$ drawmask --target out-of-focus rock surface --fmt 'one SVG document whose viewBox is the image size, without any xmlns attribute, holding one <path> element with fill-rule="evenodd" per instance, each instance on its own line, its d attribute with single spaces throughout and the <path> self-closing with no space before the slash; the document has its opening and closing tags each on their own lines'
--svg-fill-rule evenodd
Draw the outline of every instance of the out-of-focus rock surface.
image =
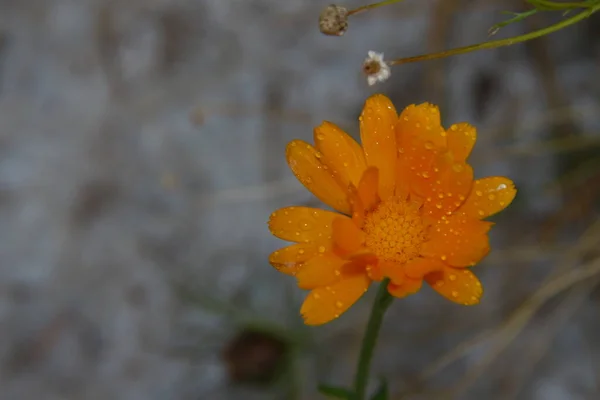
<svg viewBox="0 0 600 400">
<path fill-rule="evenodd" d="M 393 67 L 391 80 L 369 89 L 359 69 L 368 50 L 382 51 L 389 57 L 407 56 L 486 40 L 488 28 L 502 17 L 499 11 L 519 6 L 508 2 L 459 2 L 409 1 L 351 18 L 348 33 L 339 39 L 320 35 L 316 19 L 325 2 L 254 0 L 0 0 L 0 400 L 117 399 L 290 399 L 315 397 L 316 381 L 350 382 L 372 293 L 340 319 L 323 328 L 303 328 L 297 311 L 303 295 L 291 278 L 278 275 L 267 263 L 268 254 L 283 244 L 269 235 L 265 222 L 273 209 L 290 204 L 318 204 L 293 178 L 284 161 L 284 146 L 292 137 L 311 141 L 313 126 L 326 118 L 357 134 L 356 118 L 367 95 L 380 91 L 391 96 L 399 108 L 426 100 L 439 103 L 446 124 L 467 120 L 477 125 L 480 137 L 472 158 L 478 176 L 501 174 L 513 177 L 521 192 L 512 209 L 500 218 L 491 238 L 497 250 L 478 268 L 488 292 L 481 307 L 463 308 L 445 302 L 429 290 L 395 303 L 386 320 L 374 366 L 374 377 L 384 373 L 398 392 L 413 384 L 426 367 L 460 341 L 501 323 L 541 282 L 563 253 L 551 252 L 526 262 L 515 262 L 510 246 L 538 245 L 539 220 L 563 206 L 561 198 L 547 186 L 561 171 L 556 158 L 537 154 L 537 141 L 578 133 L 591 139 L 600 133 L 599 18 L 530 44 L 470 54 L 443 61 Z M 527 367 L 530 346 L 551 330 L 552 305 L 532 321 L 530 327 L 471 388 L 456 395 L 462 399 L 592 399 L 598 394 L 599 324 L 597 299 L 584 297 L 573 317 L 564 321 L 539 364 Z M 296 332 L 306 344 L 294 360 L 295 375 L 266 390 L 229 385 L 222 350 L 248 320 Z M 433 382 L 448 386 L 463 379 L 485 346 L 442 372 Z M 519 25 L 500 32 L 511 36 L 536 26 Z M 438 400 L 431 387 L 425 386 L 421 398 Z M 562 243 L 573 243 L 579 231 L 575 227 Z"/>
</svg>

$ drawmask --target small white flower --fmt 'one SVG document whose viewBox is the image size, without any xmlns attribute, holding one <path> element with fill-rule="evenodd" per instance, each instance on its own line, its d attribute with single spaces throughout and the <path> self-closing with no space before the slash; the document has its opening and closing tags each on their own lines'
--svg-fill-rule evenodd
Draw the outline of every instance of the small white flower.
<svg viewBox="0 0 600 400">
<path fill-rule="evenodd" d="M 378 53 L 374 51 L 368 51 L 368 56 L 365 60 L 363 64 L 363 70 L 367 76 L 367 83 L 371 86 L 378 82 L 382 82 L 386 80 L 390 77 L 391 73 L 390 68 L 385 62 L 383 53 Z"/>
</svg>

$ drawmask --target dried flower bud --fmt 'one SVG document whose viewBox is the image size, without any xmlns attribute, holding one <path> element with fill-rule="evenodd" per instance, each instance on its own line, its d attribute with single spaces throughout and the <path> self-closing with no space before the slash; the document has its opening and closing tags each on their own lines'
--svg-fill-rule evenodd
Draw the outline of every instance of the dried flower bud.
<svg viewBox="0 0 600 400">
<path fill-rule="evenodd" d="M 319 26 L 320 30 L 323 34 L 335 36 L 342 36 L 348 28 L 347 16 L 348 12 L 347 9 L 343 7 L 335 5 L 330 5 L 321 12 L 319 19 Z"/>
<path fill-rule="evenodd" d="M 287 343 L 275 336 L 265 332 L 248 329 L 240 332 L 236 338 L 229 344 L 224 353 L 224 358 L 226 362 L 230 378 L 233 382 L 247 384 L 269 384 L 277 378 L 277 374 L 282 370 L 287 351 Z"/>
<path fill-rule="evenodd" d="M 373 51 L 369 51 L 368 56 L 365 60 L 363 64 L 363 71 L 367 76 L 367 80 L 369 85 L 371 86 L 378 82 L 382 82 L 388 79 L 391 74 L 389 66 L 384 62 L 383 53 L 378 53 Z"/>
</svg>

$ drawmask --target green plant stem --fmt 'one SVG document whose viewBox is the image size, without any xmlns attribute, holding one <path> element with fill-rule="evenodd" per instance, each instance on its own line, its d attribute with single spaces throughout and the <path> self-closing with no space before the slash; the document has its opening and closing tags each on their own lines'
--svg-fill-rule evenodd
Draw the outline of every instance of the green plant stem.
<svg viewBox="0 0 600 400">
<path fill-rule="evenodd" d="M 405 0 L 386 0 L 380 2 L 362 6 L 355 9 L 351 10 L 348 11 L 347 16 L 349 16 L 355 14 L 372 9 L 388 5 L 399 2 L 403 1 Z"/>
<path fill-rule="evenodd" d="M 355 378 L 354 387 L 355 396 L 353 400 L 364 400 L 368 380 L 371 361 L 378 336 L 385 312 L 392 302 L 394 298 L 388 293 L 387 286 L 390 280 L 386 279 L 380 285 L 372 309 L 365 334 L 362 342 L 360 354 Z"/>
<path fill-rule="evenodd" d="M 600 1 L 599 3 L 580 13 L 570 18 L 545 28 L 519 36 L 510 38 L 497 40 L 453 49 L 437 53 L 428 54 L 405 58 L 394 60 L 389 63 L 391 65 L 397 65 L 414 62 L 444 58 L 449 56 L 462 54 L 477 50 L 490 49 L 516 44 L 537 38 L 557 31 L 580 21 L 590 16 L 594 13 L 600 10 Z"/>
</svg>

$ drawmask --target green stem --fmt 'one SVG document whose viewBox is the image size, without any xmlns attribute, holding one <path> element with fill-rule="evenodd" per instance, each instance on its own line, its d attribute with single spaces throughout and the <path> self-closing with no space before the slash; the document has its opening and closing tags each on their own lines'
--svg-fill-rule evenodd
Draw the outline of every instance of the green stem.
<svg viewBox="0 0 600 400">
<path fill-rule="evenodd" d="M 442 58 L 454 55 L 462 54 L 477 50 L 490 49 L 506 46 L 523 42 L 543 36 L 557 31 L 580 21 L 590 16 L 594 13 L 600 10 L 600 2 L 592 7 L 570 18 L 545 28 L 519 36 L 510 38 L 486 42 L 474 45 L 467 46 L 441 52 L 416 56 L 394 60 L 389 63 L 391 65 L 398 65 L 408 63 Z"/>
<path fill-rule="evenodd" d="M 352 10 L 348 11 L 347 16 L 348 16 L 379 7 L 388 5 L 399 2 L 403 1 L 405 0 L 386 0 L 376 3 L 362 6 Z"/>
<path fill-rule="evenodd" d="M 371 361 L 373 353 L 385 312 L 392 302 L 393 298 L 388 292 L 387 287 L 389 280 L 385 279 L 380 285 L 371 313 L 362 343 L 354 384 L 354 388 L 355 396 L 353 400 L 364 400 L 368 380 Z"/>
</svg>

